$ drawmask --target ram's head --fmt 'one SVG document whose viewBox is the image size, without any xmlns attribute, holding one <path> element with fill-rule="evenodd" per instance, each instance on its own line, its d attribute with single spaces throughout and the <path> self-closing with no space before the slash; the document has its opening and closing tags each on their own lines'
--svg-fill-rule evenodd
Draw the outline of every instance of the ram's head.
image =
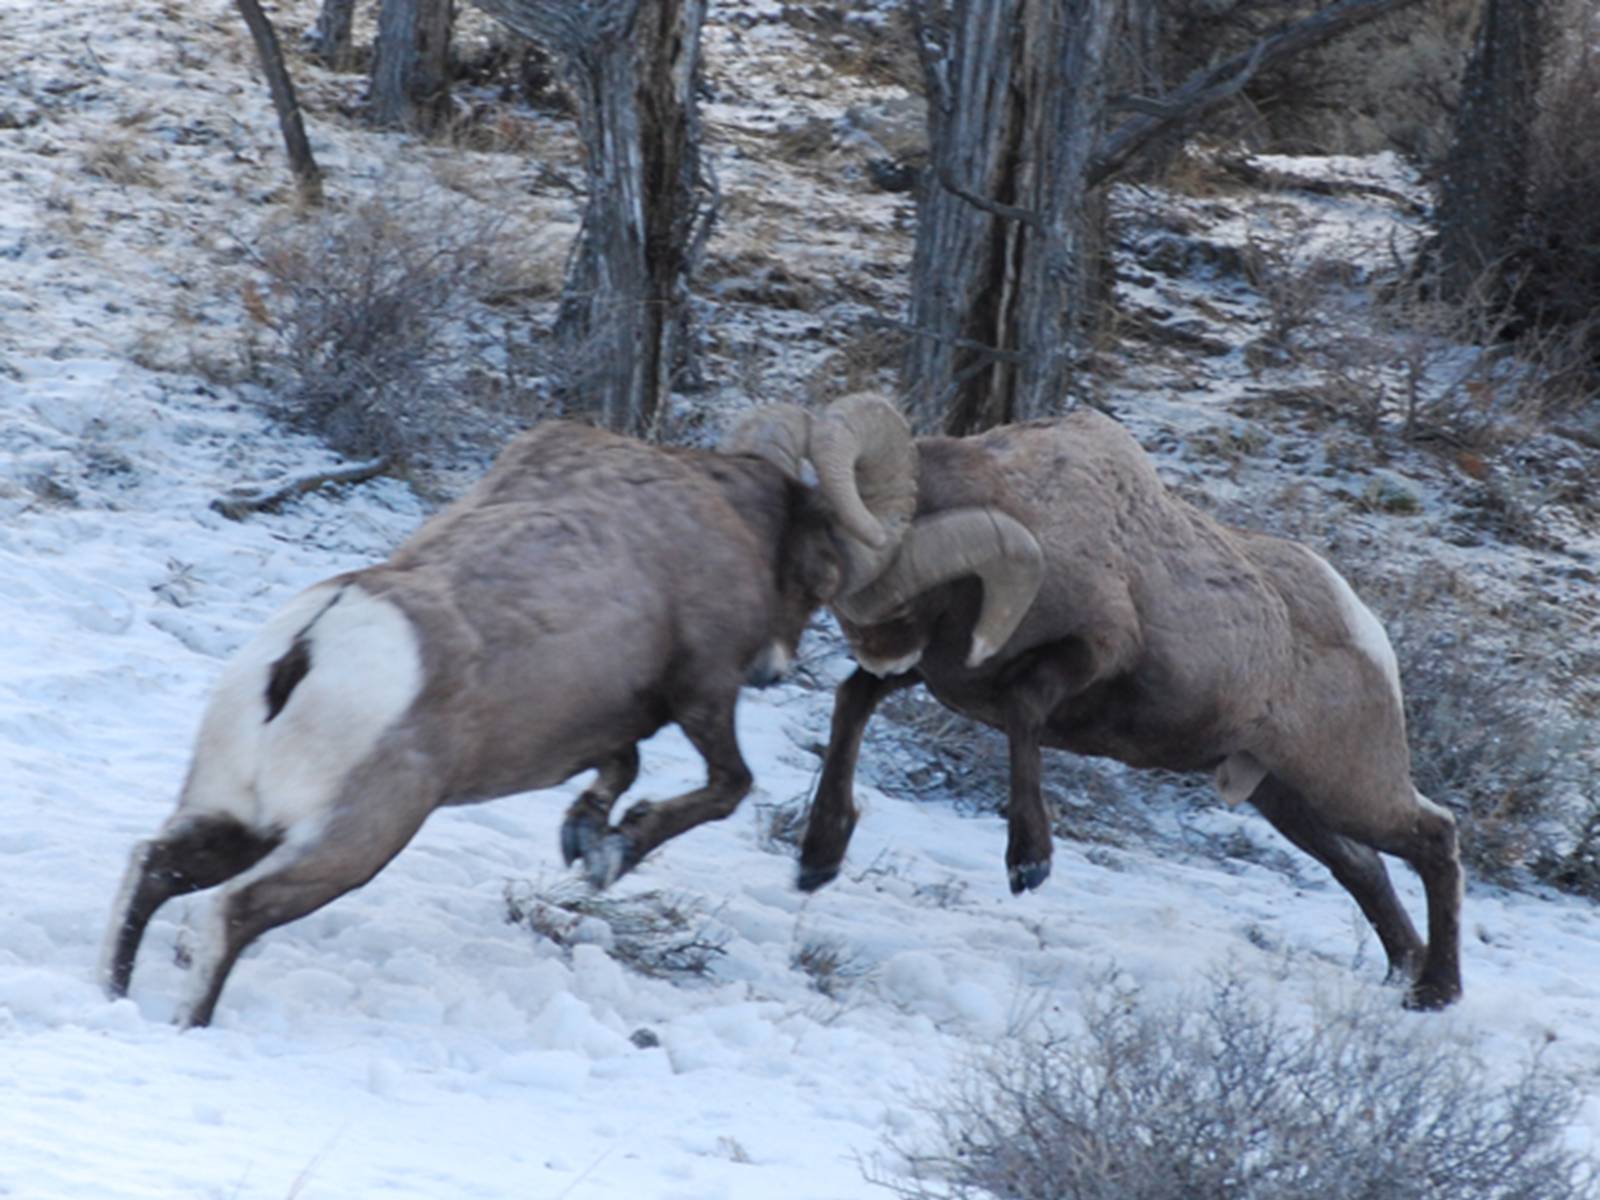
<svg viewBox="0 0 1600 1200">
<path fill-rule="evenodd" d="M 930 633 L 915 622 L 912 601 L 932 588 L 965 576 L 977 577 L 983 585 L 983 604 L 974 626 L 967 665 L 975 668 L 993 656 L 1014 633 L 1036 596 L 1043 574 L 1042 552 L 1032 533 L 1012 515 L 993 507 L 969 507 L 918 515 L 917 448 L 904 418 L 886 399 L 860 393 L 841 399 L 817 416 L 793 405 L 774 405 L 753 411 L 733 427 L 720 446 L 725 452 L 760 454 L 799 481 L 810 463 L 839 548 L 839 577 L 829 598 L 862 664 L 877 674 L 898 673 L 915 667 Z"/>
</svg>

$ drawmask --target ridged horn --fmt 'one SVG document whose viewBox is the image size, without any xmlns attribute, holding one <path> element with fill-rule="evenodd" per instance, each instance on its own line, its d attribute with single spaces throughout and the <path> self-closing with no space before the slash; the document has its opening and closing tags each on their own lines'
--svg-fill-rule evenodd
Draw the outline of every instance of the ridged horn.
<svg viewBox="0 0 1600 1200">
<path fill-rule="evenodd" d="M 967 667 L 975 668 L 994 655 L 1014 633 L 1028 611 L 1043 581 L 1044 557 L 1035 536 L 1020 522 L 1002 511 L 988 508 L 963 508 L 935 514 L 915 521 L 900 542 L 899 551 L 889 567 L 864 587 L 834 601 L 845 617 L 860 624 L 872 624 L 914 597 L 938 585 L 968 575 L 976 575 L 983 583 L 983 601 L 973 632 Z"/>
<path fill-rule="evenodd" d="M 771 462 L 793 479 L 800 480 L 809 445 L 812 417 L 808 411 L 793 404 L 777 403 L 750 410 L 741 415 L 719 441 L 717 449 L 724 454 L 754 454 Z"/>
<path fill-rule="evenodd" d="M 808 455 L 815 468 L 820 489 L 849 540 L 844 590 L 865 586 L 887 568 L 906 529 L 911 525 L 917 502 L 917 451 L 904 417 L 886 398 L 869 394 L 858 394 L 839 399 L 812 422 Z"/>
</svg>

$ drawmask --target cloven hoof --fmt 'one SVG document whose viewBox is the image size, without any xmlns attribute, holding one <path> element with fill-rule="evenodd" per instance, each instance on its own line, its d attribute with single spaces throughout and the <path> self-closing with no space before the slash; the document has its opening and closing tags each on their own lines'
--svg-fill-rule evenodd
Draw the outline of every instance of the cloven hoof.
<svg viewBox="0 0 1600 1200">
<path fill-rule="evenodd" d="M 1008 872 L 1011 892 L 1015 895 L 1021 894 L 1024 890 L 1033 890 L 1042 885 L 1051 873 L 1051 861 L 1020 864 L 1010 868 Z"/>
<path fill-rule="evenodd" d="M 824 866 L 809 866 L 802 863 L 796 881 L 799 889 L 808 893 L 814 892 L 834 880 L 839 873 L 841 864 L 837 863 Z"/>
<path fill-rule="evenodd" d="M 1426 1012 L 1442 1010 L 1455 1003 L 1461 997 L 1461 987 L 1456 984 L 1443 985 L 1423 983 L 1419 982 L 1410 989 L 1403 1001 L 1403 1006 L 1410 1011 Z"/>
</svg>

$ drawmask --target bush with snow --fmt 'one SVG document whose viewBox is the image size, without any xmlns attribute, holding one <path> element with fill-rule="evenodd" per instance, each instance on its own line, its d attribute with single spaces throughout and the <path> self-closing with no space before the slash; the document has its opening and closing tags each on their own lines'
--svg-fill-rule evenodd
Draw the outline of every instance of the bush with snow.
<svg viewBox="0 0 1600 1200">
<path fill-rule="evenodd" d="M 957 1094 L 932 1107 L 939 1145 L 908 1155 L 911 1175 L 885 1183 L 905 1200 L 995 1197 L 1016 1200 L 1507 1200 L 1576 1200 L 1594 1195 L 1597 1167 L 1565 1146 L 1565 1130 L 1581 1101 L 1581 1091 L 1534 1060 L 1516 1078 L 1493 1082 L 1467 1046 L 1442 1040 L 1438 1029 L 1371 1002 L 1322 1007 L 1310 1027 L 1289 1020 L 1252 998 L 1238 978 L 1223 977 L 1209 993 L 1168 1004 L 1148 1003 L 1112 978 L 1102 979 L 1084 1001 L 1082 1035 L 1012 1043 L 976 1072 Z"/>
</svg>

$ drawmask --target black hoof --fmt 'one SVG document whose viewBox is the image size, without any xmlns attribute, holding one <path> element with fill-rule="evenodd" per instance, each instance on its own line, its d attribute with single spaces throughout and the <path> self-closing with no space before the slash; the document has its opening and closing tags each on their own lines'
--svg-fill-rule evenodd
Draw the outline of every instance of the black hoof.
<svg viewBox="0 0 1600 1200">
<path fill-rule="evenodd" d="M 607 812 L 586 793 L 568 809 L 560 831 L 561 849 L 566 865 L 570 866 L 580 859 L 586 859 L 607 831 Z"/>
<path fill-rule="evenodd" d="M 809 893 L 814 892 L 834 880 L 840 872 L 840 863 L 826 866 L 808 866 L 802 863 L 797 878 L 797 885 L 800 890 Z"/>
<path fill-rule="evenodd" d="M 585 856 L 588 850 L 598 840 L 599 832 L 591 820 L 569 816 L 563 823 L 560 830 L 560 841 L 562 854 L 566 865 L 570 866 Z"/>
<path fill-rule="evenodd" d="M 1460 998 L 1461 990 L 1458 985 L 1446 985 L 1430 984 L 1419 982 L 1411 988 L 1402 1002 L 1404 1007 L 1411 1011 L 1423 1012 L 1438 1011 L 1446 1008 L 1453 1004 Z"/>
<path fill-rule="evenodd" d="M 632 840 L 624 832 L 612 831 L 592 844 L 583 854 L 584 872 L 586 879 L 595 890 L 604 890 L 634 868 L 642 857 Z"/>
<path fill-rule="evenodd" d="M 1008 872 L 1011 893 L 1015 895 L 1020 894 L 1025 890 L 1034 890 L 1044 883 L 1051 873 L 1051 862 L 1047 860 L 1043 862 L 1021 864 L 1010 868 Z"/>
</svg>

